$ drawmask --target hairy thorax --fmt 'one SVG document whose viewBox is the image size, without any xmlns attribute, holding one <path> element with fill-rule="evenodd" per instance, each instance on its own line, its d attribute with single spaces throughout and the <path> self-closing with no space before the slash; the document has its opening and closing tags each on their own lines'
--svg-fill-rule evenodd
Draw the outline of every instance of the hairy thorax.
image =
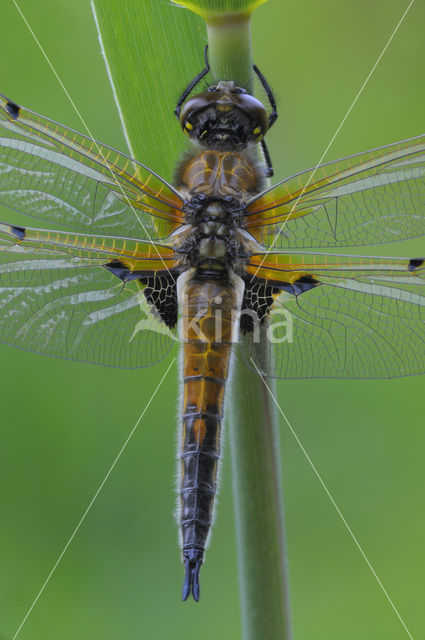
<svg viewBox="0 0 425 640">
<path fill-rule="evenodd" d="M 263 181 L 262 170 L 249 152 L 205 150 L 183 160 L 178 170 L 176 177 L 176 185 L 187 198 L 186 215 L 187 226 L 176 240 L 176 249 L 180 257 L 180 263 L 186 266 L 196 265 L 202 269 L 216 271 L 231 268 L 237 268 L 237 264 L 249 255 L 253 239 L 243 231 L 245 204 L 249 198 L 261 190 Z"/>
<path fill-rule="evenodd" d="M 261 190 L 263 180 L 261 175 L 262 171 L 257 165 L 250 152 L 246 152 L 206 150 L 198 153 L 188 160 L 184 160 L 177 174 L 177 185 L 188 198 L 196 194 L 202 193 L 219 197 L 233 197 L 244 203 L 251 196 Z"/>
</svg>

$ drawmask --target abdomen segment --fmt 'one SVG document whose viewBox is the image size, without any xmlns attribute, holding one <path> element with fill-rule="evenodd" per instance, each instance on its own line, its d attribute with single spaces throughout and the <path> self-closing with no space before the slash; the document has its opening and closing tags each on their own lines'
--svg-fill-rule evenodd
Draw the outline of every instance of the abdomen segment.
<svg viewBox="0 0 425 640">
<path fill-rule="evenodd" d="M 232 344 L 238 320 L 242 294 L 242 284 L 239 278 L 227 275 L 222 279 L 219 275 L 213 280 L 203 274 L 201 270 L 192 270 L 183 275 L 179 285 L 179 295 L 182 315 L 181 322 L 181 334 L 183 345 L 183 372 L 184 390 L 180 460 L 180 517 L 185 573 L 182 596 L 185 601 L 191 592 L 195 600 L 199 600 L 199 574 L 212 521 L 213 504 L 217 486 L 217 471 L 220 455 L 220 435 L 223 413 L 225 387 L 228 375 Z"/>
</svg>

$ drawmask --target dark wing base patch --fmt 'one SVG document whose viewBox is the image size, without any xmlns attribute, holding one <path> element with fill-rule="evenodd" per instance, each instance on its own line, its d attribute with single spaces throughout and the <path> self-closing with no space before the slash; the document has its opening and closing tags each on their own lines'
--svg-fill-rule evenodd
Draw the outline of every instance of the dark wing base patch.
<svg viewBox="0 0 425 640">
<path fill-rule="evenodd" d="M 247 278 L 245 282 L 240 323 L 240 330 L 243 334 L 252 332 L 254 329 L 254 324 L 257 319 L 262 323 L 268 315 L 276 299 L 282 291 L 286 291 L 295 296 L 297 296 L 321 284 L 320 282 L 311 276 L 302 276 L 292 283 L 288 283 L 267 281 L 257 278 Z"/>
<path fill-rule="evenodd" d="M 240 330 L 242 334 L 251 333 L 254 329 L 254 324 L 256 320 L 263 322 L 272 306 L 276 296 L 280 294 L 280 288 L 275 287 L 268 284 L 264 281 L 256 278 L 250 280 L 246 279 L 242 304 L 242 308 L 240 320 Z"/>
<path fill-rule="evenodd" d="M 172 330 L 176 325 L 178 317 L 177 282 L 178 273 L 175 271 L 171 271 L 159 273 L 132 270 L 123 262 L 116 260 L 104 265 L 106 269 L 125 283 L 130 281 L 137 280 L 141 286 L 148 303 L 153 306 L 162 321 Z"/>
<path fill-rule="evenodd" d="M 139 280 L 142 285 L 145 285 L 144 290 L 144 294 L 149 304 L 153 305 L 163 322 L 172 330 L 177 324 L 178 314 L 177 287 L 176 281 L 178 275 L 171 273 L 165 273 L 163 274 L 157 274 L 147 277 L 143 277 Z"/>
</svg>

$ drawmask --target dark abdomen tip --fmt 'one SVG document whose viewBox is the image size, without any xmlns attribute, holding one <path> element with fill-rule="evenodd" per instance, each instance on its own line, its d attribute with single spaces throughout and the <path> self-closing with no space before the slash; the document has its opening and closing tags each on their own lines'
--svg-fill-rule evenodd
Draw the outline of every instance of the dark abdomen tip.
<svg viewBox="0 0 425 640">
<path fill-rule="evenodd" d="M 182 590 L 182 600 L 186 601 L 191 592 L 195 602 L 199 601 L 200 591 L 199 574 L 203 559 L 203 550 L 195 548 L 184 550 L 184 559 L 185 575 Z"/>
</svg>

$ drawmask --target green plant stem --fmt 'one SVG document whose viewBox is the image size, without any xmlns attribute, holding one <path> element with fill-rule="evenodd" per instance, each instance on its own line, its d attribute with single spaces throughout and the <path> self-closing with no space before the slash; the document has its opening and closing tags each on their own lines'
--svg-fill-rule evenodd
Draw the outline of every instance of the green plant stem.
<svg viewBox="0 0 425 640">
<path fill-rule="evenodd" d="M 250 16 L 242 13 L 235 16 L 228 16 L 207 20 L 208 43 L 209 49 L 208 53 L 213 81 L 224 80 L 233 80 L 249 92 L 253 91 L 252 59 L 251 54 L 252 49 L 251 42 L 251 25 Z"/>
<path fill-rule="evenodd" d="M 291 640 L 291 631 L 286 553 L 286 543 L 283 510 L 278 423 L 274 404 L 263 379 L 255 369 L 249 368 L 242 360 L 239 345 L 235 352 L 229 420 L 239 573 L 242 621 L 244 640 Z M 239 14 L 233 20 L 231 16 L 208 22 L 209 55 L 213 79 L 231 79 L 248 90 L 252 90 L 253 82 L 250 17 Z M 256 347 L 253 359 L 260 371 L 267 368 L 265 344 L 267 328 L 263 328 L 263 339 Z M 267 381 L 268 388 L 275 394 L 275 381 Z"/>
<path fill-rule="evenodd" d="M 247 367 L 238 348 L 235 354 L 232 388 L 230 420 L 229 426 L 232 460 L 232 469 L 240 586 L 241 608 L 244 640 L 257 640 L 268 638 L 279 640 L 291 640 L 291 632 L 288 582 L 279 449 L 279 434 L 275 406 L 261 376 L 254 370 Z M 260 370 L 264 354 L 260 347 L 252 358 Z M 266 385 L 275 395 L 275 382 L 268 380 Z"/>
</svg>

